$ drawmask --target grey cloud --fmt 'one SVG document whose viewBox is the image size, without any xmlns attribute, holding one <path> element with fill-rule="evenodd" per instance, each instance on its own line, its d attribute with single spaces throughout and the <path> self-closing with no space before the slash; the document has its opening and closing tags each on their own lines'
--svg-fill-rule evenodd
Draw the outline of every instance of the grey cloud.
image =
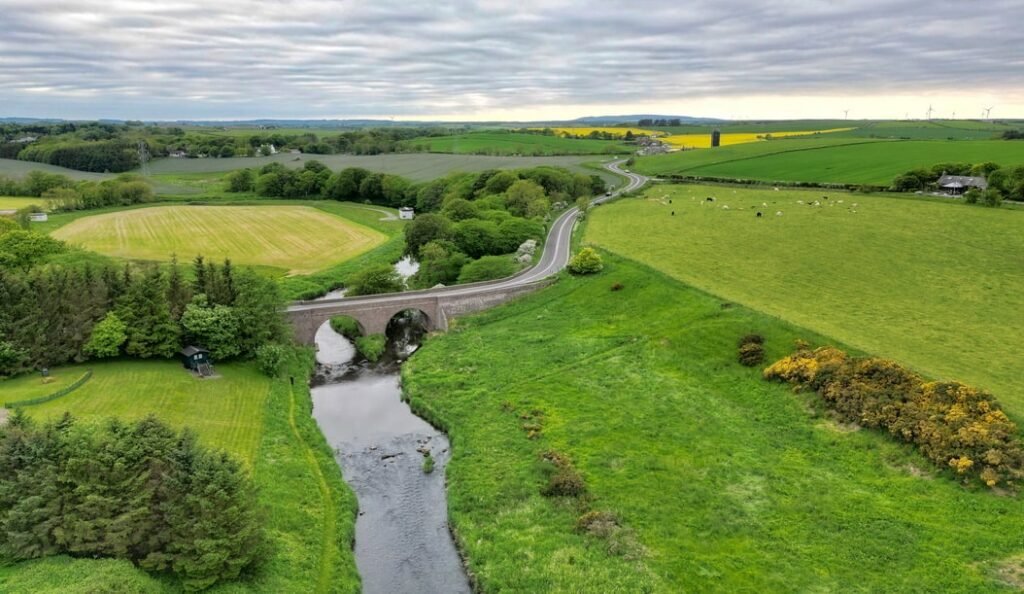
<svg viewBox="0 0 1024 594">
<path fill-rule="evenodd" d="M 0 111 L 5 114 L 93 117 L 292 117 L 432 114 L 537 106 L 630 103 L 770 92 L 781 94 L 923 91 L 981 86 L 1019 93 L 1024 86 L 1020 0 L 995 0 L 984 2 L 896 0 L 756 2 L 752 0 L 604 2 L 534 1 L 437 2 L 328 0 L 181 2 L 70 0 L 0 0 Z"/>
</svg>

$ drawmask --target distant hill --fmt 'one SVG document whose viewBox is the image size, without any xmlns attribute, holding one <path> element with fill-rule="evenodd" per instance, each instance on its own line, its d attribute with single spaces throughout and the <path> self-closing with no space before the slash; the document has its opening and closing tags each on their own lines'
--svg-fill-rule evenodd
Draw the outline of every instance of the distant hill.
<svg viewBox="0 0 1024 594">
<path fill-rule="evenodd" d="M 655 120 L 668 120 L 677 119 L 684 124 L 700 124 L 724 122 L 728 120 L 687 116 L 671 115 L 641 114 L 635 115 L 590 116 L 578 118 L 571 121 L 575 123 L 594 124 L 603 125 L 621 123 L 634 123 L 640 120 L 648 119 Z"/>
</svg>

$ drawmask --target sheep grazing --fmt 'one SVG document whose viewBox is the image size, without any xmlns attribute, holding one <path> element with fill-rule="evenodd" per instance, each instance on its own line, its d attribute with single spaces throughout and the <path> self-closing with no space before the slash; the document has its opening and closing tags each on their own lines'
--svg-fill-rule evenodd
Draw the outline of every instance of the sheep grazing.
<svg viewBox="0 0 1024 594">
<path fill-rule="evenodd" d="M 759 211 L 755 213 L 757 218 L 761 218 L 762 216 L 762 212 Z"/>
<path fill-rule="evenodd" d="M 796 203 L 799 204 L 804 204 L 804 201 L 802 200 L 797 200 Z"/>
<path fill-rule="evenodd" d="M 782 216 L 783 212 L 781 211 L 777 211 L 776 214 L 776 216 Z"/>
<path fill-rule="evenodd" d="M 723 205 L 722 208 L 727 210 L 728 208 L 729 210 L 729 206 L 727 205 Z"/>
<path fill-rule="evenodd" d="M 707 203 L 708 202 L 713 202 L 715 200 L 714 198 L 709 196 L 709 197 L 706 198 Z"/>
<path fill-rule="evenodd" d="M 673 211 L 671 211 L 671 216 L 674 216 L 675 214 L 675 212 Z"/>
</svg>

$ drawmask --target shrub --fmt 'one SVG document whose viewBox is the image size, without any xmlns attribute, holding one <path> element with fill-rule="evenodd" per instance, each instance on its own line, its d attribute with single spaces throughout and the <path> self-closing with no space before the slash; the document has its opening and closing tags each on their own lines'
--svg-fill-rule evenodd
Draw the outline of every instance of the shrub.
<svg viewBox="0 0 1024 594">
<path fill-rule="evenodd" d="M 365 268 L 352 276 L 348 285 L 348 296 L 370 295 L 386 293 L 399 292 L 404 288 L 402 279 L 392 266 L 385 264 L 381 264 Z"/>
<path fill-rule="evenodd" d="M 385 351 L 387 343 L 387 337 L 383 334 L 374 334 L 370 335 L 357 337 L 354 342 L 358 352 L 372 362 L 378 361 Z"/>
<path fill-rule="evenodd" d="M 982 195 L 982 192 L 976 188 L 972 187 L 963 194 L 963 198 L 966 204 L 974 204 L 978 203 Z"/>
<path fill-rule="evenodd" d="M 604 267 L 600 256 L 593 248 L 585 247 L 577 254 L 572 258 L 568 264 L 569 271 L 575 274 L 590 274 L 598 272 Z"/>
<path fill-rule="evenodd" d="M 334 331 L 351 340 L 355 340 L 363 335 L 358 322 L 354 318 L 347 316 L 337 316 L 330 319 L 330 326 Z"/>
<path fill-rule="evenodd" d="M 739 348 L 738 360 L 741 364 L 748 367 L 753 367 L 761 364 L 764 360 L 765 352 L 762 344 L 754 342 L 742 344 Z"/>
<path fill-rule="evenodd" d="M 471 261 L 464 265 L 461 270 L 458 279 L 458 283 L 467 283 L 484 281 L 508 277 L 516 273 L 519 269 L 510 256 L 505 255 L 501 256 L 485 256 L 477 260 Z"/>
<path fill-rule="evenodd" d="M 118 356 L 121 347 L 127 339 L 126 326 L 114 312 L 108 312 L 104 318 L 93 327 L 90 337 L 83 349 L 85 354 L 98 358 Z"/>
<path fill-rule="evenodd" d="M 554 451 L 547 451 L 540 455 L 545 464 L 545 472 L 547 476 L 547 483 L 542 489 L 542 494 L 549 497 L 579 497 L 586 494 L 587 489 L 583 478 L 576 470 L 566 456 Z"/>
<path fill-rule="evenodd" d="M 237 170 L 231 173 L 227 177 L 227 191 L 232 193 L 249 192 L 254 189 L 255 179 L 255 175 L 251 169 L 245 169 Z"/>
<path fill-rule="evenodd" d="M 1018 438 L 1018 428 L 1001 410 L 991 395 L 956 382 L 924 382 L 919 376 L 895 362 L 878 358 L 853 358 L 833 347 L 823 347 L 812 351 L 805 348 L 775 363 L 763 372 L 766 379 L 778 379 L 815 390 L 841 418 L 869 427 L 883 428 L 901 440 L 915 444 L 923 455 L 938 465 L 951 467 L 967 480 L 975 477 L 991 488 L 1000 484 L 1012 485 L 1024 476 L 1024 448 Z"/>
<path fill-rule="evenodd" d="M 284 362 L 286 354 L 286 350 L 284 346 L 274 343 L 268 343 L 257 348 L 255 354 L 257 365 L 261 372 L 270 377 L 277 377 L 279 374 Z"/>
</svg>

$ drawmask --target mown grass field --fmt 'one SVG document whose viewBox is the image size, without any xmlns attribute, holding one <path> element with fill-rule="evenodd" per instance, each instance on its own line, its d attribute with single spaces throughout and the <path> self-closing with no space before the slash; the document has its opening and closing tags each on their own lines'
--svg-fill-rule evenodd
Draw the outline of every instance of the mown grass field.
<svg viewBox="0 0 1024 594">
<path fill-rule="evenodd" d="M 213 259 L 231 258 L 235 264 L 268 266 L 286 270 L 290 274 L 307 274 L 354 257 L 384 243 L 386 236 L 372 229 L 307 206 L 155 206 L 144 208 L 111 212 L 78 218 L 52 232 L 54 237 L 96 252 L 122 258 L 149 260 L 167 260 L 173 253 L 185 260 L 197 254 Z"/>
<path fill-rule="evenodd" d="M 966 490 L 908 448 L 875 431 L 848 431 L 813 413 L 811 394 L 793 394 L 787 387 L 762 380 L 759 371 L 736 364 L 736 341 L 749 331 L 764 334 L 770 359 L 790 352 L 795 338 L 825 340 L 776 318 L 740 306 L 722 308 L 722 301 L 640 265 L 606 254 L 604 272 L 589 278 L 565 278 L 548 290 L 459 323 L 457 329 L 427 342 L 403 368 L 403 381 L 413 406 L 449 431 L 454 458 L 447 469 L 451 520 L 483 592 L 624 592 L 1006 592 L 996 579 L 1001 564 L 1024 551 L 1024 507 L 1017 498 Z M 635 537 L 619 540 L 618 554 L 603 540 L 576 532 L 577 504 L 543 497 L 540 453 L 552 448 L 570 457 L 587 482 L 592 509 L 612 511 Z M 532 441 L 523 426 L 539 420 L 540 437 Z"/>
<path fill-rule="evenodd" d="M 16 178 L 21 178 L 31 171 L 40 171 L 61 174 L 77 181 L 87 180 L 88 181 L 100 181 L 114 177 L 110 174 L 95 173 L 79 171 L 62 167 L 47 164 L 11 159 L 0 159 L 0 175 Z"/>
<path fill-rule="evenodd" d="M 300 168 L 309 160 L 318 160 L 334 170 L 350 167 L 360 167 L 377 172 L 397 174 L 416 182 L 429 181 L 454 172 L 478 172 L 489 169 L 506 169 L 542 166 L 563 167 L 573 171 L 587 174 L 598 173 L 611 183 L 618 178 L 605 171 L 596 171 L 584 165 L 595 160 L 594 156 L 551 156 L 545 157 L 462 155 L 427 153 L 403 153 L 365 156 L 351 155 L 304 155 L 282 154 L 265 157 L 243 157 L 216 159 L 193 159 L 169 158 L 153 160 L 150 165 L 150 171 L 154 174 L 190 174 L 233 171 L 244 168 L 259 168 L 271 162 L 279 162 L 289 167 Z"/>
<path fill-rule="evenodd" d="M 570 139 L 557 136 L 548 136 L 510 132 L 486 131 L 439 137 L 428 137 L 413 139 L 402 143 L 410 149 L 438 153 L 504 155 L 592 155 L 624 153 L 633 152 L 630 147 L 615 141 L 584 139 Z"/>
<path fill-rule="evenodd" d="M 62 367 L 51 372 L 59 380 L 52 384 L 42 384 L 40 376 L 33 374 L 0 382 L 2 401 L 23 400 L 47 395 L 76 380 L 89 368 L 95 370 L 92 378 L 70 394 L 52 401 L 25 408 L 37 419 L 52 419 L 69 410 L 84 420 L 101 420 L 110 416 L 134 420 L 153 413 L 177 427 L 192 427 L 204 443 L 232 452 L 252 466 L 261 435 L 264 409 L 270 382 L 251 366 L 227 363 L 216 366 L 221 378 L 203 381 L 196 379 L 181 366 L 162 361 L 127 361 Z"/>
<path fill-rule="evenodd" d="M 652 266 L 701 289 L 814 330 L 862 350 L 899 360 L 934 378 L 955 378 L 993 391 L 1019 421 L 1024 422 L 1024 382 L 1017 356 L 1024 346 L 1024 211 L 973 207 L 958 202 L 830 192 L 826 201 L 821 191 L 778 191 L 691 185 L 661 185 L 650 188 L 642 198 L 624 200 L 596 209 L 586 230 L 586 240 Z M 718 198 L 711 204 L 704 200 L 710 195 Z M 818 199 L 822 207 L 808 206 Z"/>
<path fill-rule="evenodd" d="M 247 580 L 219 585 L 209 591 L 218 594 L 249 592 L 359 592 L 359 581 L 351 549 L 356 509 L 355 497 L 343 482 L 332 453 L 310 415 L 311 401 L 304 381 L 312 365 L 309 352 L 294 356 L 283 378 L 272 380 L 260 374 L 251 364 L 217 364 L 221 379 L 196 380 L 177 361 L 121 361 L 90 364 L 96 375 L 80 389 L 62 398 L 25 409 L 33 418 L 46 419 L 70 410 L 81 422 L 100 422 L 107 417 L 138 418 L 152 413 L 177 427 L 191 426 L 205 445 L 224 448 L 247 463 L 259 490 L 259 501 L 266 511 L 264 522 L 272 549 L 266 565 Z M 99 592 L 180 592 L 180 585 L 165 576 L 151 576 L 126 561 L 106 559 L 78 559 L 61 556 L 0 566 L 0 591 L 13 594 L 48 592 L 94 593 Z M 39 392 L 37 376 L 0 381 L 0 401 L 31 397 Z M 84 365 L 54 370 L 59 384 L 76 379 Z M 291 386 L 286 376 L 296 376 L 296 387 Z"/>
<path fill-rule="evenodd" d="M 912 141 L 849 143 L 850 139 L 835 138 L 832 142 L 818 146 L 789 144 L 803 141 L 797 139 L 749 144 L 712 150 L 686 152 L 638 158 L 634 169 L 640 172 L 655 175 L 675 174 L 769 181 L 867 184 L 887 186 L 897 175 L 915 168 L 929 168 L 942 162 L 961 162 L 976 163 L 992 161 L 1008 167 L 1024 163 L 1024 143 L 998 140 L 976 141 Z M 814 150 L 791 150 L 797 148 Z"/>
</svg>

